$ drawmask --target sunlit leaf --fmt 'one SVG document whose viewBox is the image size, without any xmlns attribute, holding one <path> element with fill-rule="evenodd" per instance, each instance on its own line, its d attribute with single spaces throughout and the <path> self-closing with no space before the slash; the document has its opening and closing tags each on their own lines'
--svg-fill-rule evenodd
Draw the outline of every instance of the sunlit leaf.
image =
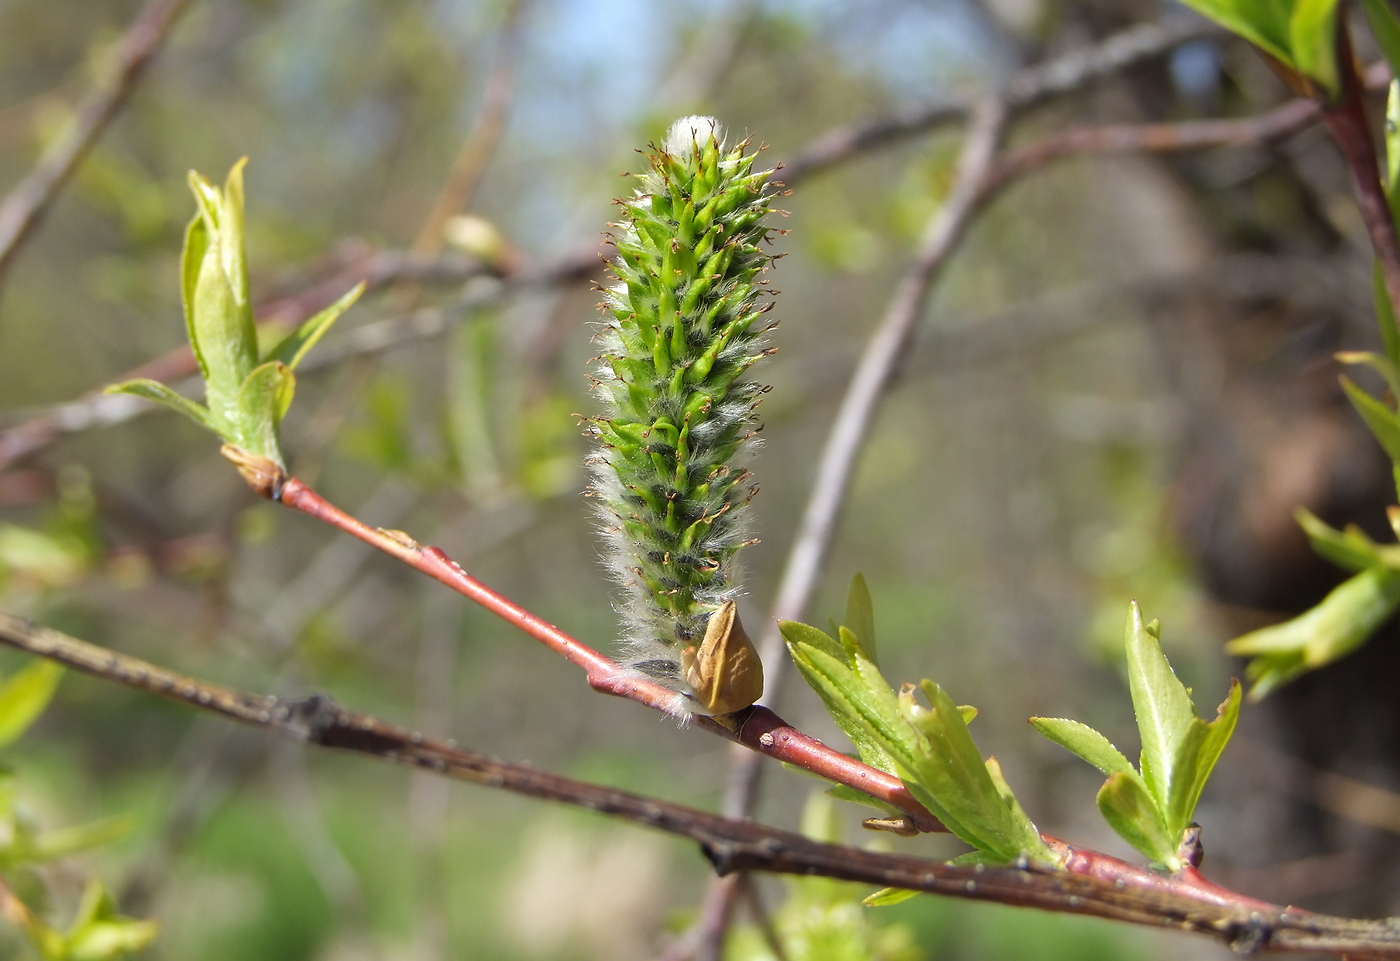
<svg viewBox="0 0 1400 961">
<path fill-rule="evenodd" d="M 1400 464 L 1400 425 L 1394 412 L 1356 385 L 1350 378 L 1342 377 L 1341 383 L 1349 399 L 1366 424 L 1393 462 Z"/>
<path fill-rule="evenodd" d="M 105 388 L 105 393 L 122 393 L 137 396 L 158 403 L 187 417 L 206 429 L 219 432 L 206 408 L 184 397 L 166 385 L 153 380 L 142 378 L 115 384 Z"/>
<path fill-rule="evenodd" d="M 1104 818 L 1117 833 L 1150 859 L 1174 869 L 1180 866 L 1177 853 L 1179 839 L 1171 834 L 1163 823 L 1162 815 L 1143 780 L 1134 772 L 1119 771 L 1110 776 L 1097 795 L 1097 805 Z"/>
<path fill-rule="evenodd" d="M 1183 0 L 1187 5 L 1262 49 L 1285 65 L 1294 64 L 1290 52 L 1290 17 L 1294 10 L 1295 0 Z"/>
<path fill-rule="evenodd" d="M 0 685 L 0 747 L 5 747 L 17 740 L 38 718 L 49 704 L 64 673 L 63 668 L 54 662 L 47 660 L 35 660 L 17 672 Z"/>
<path fill-rule="evenodd" d="M 264 361 L 280 361 L 293 371 L 310 350 L 329 329 L 334 322 L 357 301 L 367 287 L 362 281 L 332 304 L 302 323 L 298 329 L 288 336 L 267 353 Z"/>
<path fill-rule="evenodd" d="M 878 665 L 879 661 L 875 631 L 873 603 L 867 584 L 862 574 L 858 573 L 852 579 L 847 595 L 844 624 L 860 641 L 871 661 Z"/>
<path fill-rule="evenodd" d="M 149 945 L 158 934 L 158 926 L 155 922 L 131 919 L 119 916 L 109 895 L 100 883 L 92 880 L 86 889 L 73 923 L 68 930 L 63 958 L 67 961 L 110 961 Z"/>
<path fill-rule="evenodd" d="M 1008 861 L 1023 853 L 1050 858 L 1038 831 L 1018 806 L 1008 804 L 971 737 L 961 712 L 939 685 L 926 680 L 920 685 L 931 706 L 927 709 L 918 704 L 911 690 L 899 695 L 899 705 L 907 722 L 926 738 L 927 745 L 910 757 L 894 756 L 908 770 L 910 790 L 922 799 L 919 787 L 935 798 L 939 808 L 953 816 L 946 825 L 969 843 L 999 859 Z"/>
<path fill-rule="evenodd" d="M 1373 352 L 1361 351 L 1344 351 L 1336 354 L 1336 359 L 1342 363 L 1367 366 L 1374 370 L 1382 376 L 1392 396 L 1400 397 L 1400 371 L 1388 357 Z"/>
<path fill-rule="evenodd" d="M 283 464 L 278 435 L 278 427 L 292 400 L 295 388 L 295 376 L 287 366 L 278 361 L 269 361 L 253 370 L 248 376 L 238 397 L 238 446 L 274 461 Z"/>
<path fill-rule="evenodd" d="M 921 892 L 912 890 L 896 888 L 884 888 L 864 898 L 862 903 L 867 906 L 887 906 L 897 904 L 918 896 Z"/>
<path fill-rule="evenodd" d="M 1349 525 L 1345 531 L 1338 531 L 1322 521 L 1306 509 L 1300 507 L 1295 512 L 1295 518 L 1306 534 L 1314 550 L 1321 556 L 1340 567 L 1353 572 L 1384 564 L 1387 558 L 1400 560 L 1400 553 L 1391 548 L 1383 548 L 1372 541 L 1356 525 Z"/>
<path fill-rule="evenodd" d="M 1099 769 L 1106 775 L 1133 770 L 1129 761 L 1109 740 L 1096 730 L 1078 721 L 1060 718 L 1031 717 L 1030 722 L 1037 731 L 1052 741 L 1064 747 Z"/>
<path fill-rule="evenodd" d="M 1246 670 L 1247 677 L 1254 682 L 1249 697 L 1256 701 L 1303 672 L 1332 662 L 1359 647 L 1400 605 L 1400 572 L 1382 567 L 1373 567 L 1354 576 L 1336 588 L 1314 608 L 1291 620 L 1246 634 L 1226 643 L 1227 654 L 1255 657 Z"/>
<path fill-rule="evenodd" d="M 1400 225 L 1400 80 L 1392 79 L 1389 87 L 1383 129 L 1387 173 L 1385 187 L 1392 220 Z M 1397 330 L 1394 308 L 1387 291 L 1382 267 L 1378 258 L 1373 263 L 1373 289 L 1385 352 L 1392 361 L 1400 367 L 1400 334 Z"/>
<path fill-rule="evenodd" d="M 1289 23 L 1289 37 L 1294 67 L 1317 82 L 1334 97 L 1340 92 L 1340 79 L 1337 58 L 1336 23 L 1338 0 L 1295 0 Z"/>
<path fill-rule="evenodd" d="M 1127 664 L 1131 696 L 1142 742 L 1141 775 L 1152 795 L 1160 801 L 1168 798 L 1174 774 L 1172 767 L 1177 745 L 1196 715 L 1189 695 L 1162 652 L 1160 642 L 1143 623 L 1141 609 L 1132 601 L 1126 627 Z"/>
<path fill-rule="evenodd" d="M 864 762 L 892 774 L 898 773 L 886 744 L 901 737 L 912 739 L 913 735 L 905 729 L 892 693 L 885 689 L 886 697 L 873 696 L 845 659 L 844 652 L 825 634 L 810 626 L 784 621 L 779 624 L 795 664 L 813 689 L 821 697 L 831 716 L 852 741 Z"/>
<path fill-rule="evenodd" d="M 1178 836 L 1191 824 L 1194 811 L 1204 787 L 1218 760 L 1234 731 L 1239 715 L 1242 692 L 1238 682 L 1233 680 L 1226 700 L 1219 705 L 1216 718 L 1209 722 L 1196 718 L 1178 747 L 1174 767 L 1176 773 L 1164 813 L 1169 830 Z"/>
</svg>

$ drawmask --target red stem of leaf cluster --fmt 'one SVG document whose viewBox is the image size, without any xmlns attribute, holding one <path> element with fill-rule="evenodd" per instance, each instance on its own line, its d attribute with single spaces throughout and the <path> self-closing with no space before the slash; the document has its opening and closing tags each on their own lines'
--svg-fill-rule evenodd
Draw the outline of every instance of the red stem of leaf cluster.
<svg viewBox="0 0 1400 961">
<path fill-rule="evenodd" d="M 674 716 L 689 716 L 685 697 L 639 674 L 625 670 L 617 662 L 518 605 L 470 575 L 439 548 L 421 545 L 403 533 L 371 527 L 336 507 L 297 478 L 289 478 L 265 491 L 283 504 L 326 523 L 373 546 L 465 596 L 515 626 L 584 670 L 588 681 L 594 690 L 635 701 Z M 897 778 L 864 764 L 791 727 L 771 710 L 756 706 L 722 720 L 693 715 L 689 722 L 768 756 L 871 795 L 904 811 L 922 831 L 946 831 L 942 824 L 920 804 Z"/>
<path fill-rule="evenodd" d="M 582 668 L 594 690 L 639 702 L 672 715 L 685 714 L 683 696 L 621 667 L 618 663 L 514 603 L 471 576 L 439 548 L 421 545 L 401 532 L 370 527 L 330 503 L 295 477 L 264 489 L 283 504 L 322 521 L 373 546 L 468 597 Z M 797 730 L 766 707 L 755 706 L 724 719 L 694 716 L 690 722 L 763 754 L 877 798 L 904 812 L 923 831 L 947 831 L 912 795 L 899 779 L 850 757 Z M 1268 903 L 1246 897 L 1203 879 L 1193 867 L 1167 877 L 1099 852 L 1081 849 L 1046 835 L 1046 841 L 1063 860 L 1064 870 L 1148 891 L 1189 893 L 1217 904 L 1249 909 L 1276 910 Z"/>
</svg>

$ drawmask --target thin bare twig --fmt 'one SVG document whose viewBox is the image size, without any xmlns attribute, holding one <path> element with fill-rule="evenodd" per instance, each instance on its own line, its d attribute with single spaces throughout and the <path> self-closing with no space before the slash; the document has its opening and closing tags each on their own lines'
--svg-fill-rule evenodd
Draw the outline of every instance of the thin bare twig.
<svg viewBox="0 0 1400 961">
<path fill-rule="evenodd" d="M 1047 866 L 1024 859 L 1005 867 L 964 866 L 816 842 L 799 835 L 494 759 L 389 724 L 316 695 L 294 701 L 240 691 L 182 676 L 0 612 L 0 642 L 94 675 L 317 746 L 353 752 L 540 799 L 579 806 L 696 841 L 719 875 L 748 871 L 814 875 L 1176 929 L 1208 935 L 1245 954 L 1258 951 L 1332 953 L 1358 958 L 1400 958 L 1400 927 L 1389 922 L 1335 918 L 1257 901 L 1204 882 L 1191 870 L 1168 878 L 1102 854 L 1054 842 L 1060 864 Z"/>
<path fill-rule="evenodd" d="M 1161 153 L 1190 151 L 1222 146 L 1265 143 L 1288 136 L 1317 121 L 1322 115 L 1318 105 L 1310 100 L 1296 98 L 1257 116 L 1232 119 L 1217 119 L 1168 123 L 1121 124 L 1072 127 L 1017 149 L 999 161 L 988 181 L 987 190 L 997 190 L 1006 182 L 1068 156 L 1109 153 Z"/>
<path fill-rule="evenodd" d="M 68 128 L 46 148 L 33 168 L 0 203 L 0 280 L 8 268 L 21 245 L 30 234 L 86 153 L 126 102 L 145 69 L 166 38 L 176 20 L 189 4 L 189 0 L 149 0 L 117 44 L 114 71 L 83 98 Z"/>
<path fill-rule="evenodd" d="M 441 251 L 445 242 L 444 228 L 449 218 L 463 210 L 470 204 L 504 130 L 514 91 L 514 72 L 521 40 L 523 15 L 529 0 L 511 0 L 506 11 L 504 22 L 493 52 L 491 69 L 485 86 L 481 109 L 451 166 L 448 176 L 440 190 L 412 245 L 412 252 L 433 256 Z"/>
<path fill-rule="evenodd" d="M 1188 41 L 1222 34 L 1222 30 L 1199 16 L 1187 15 L 1133 26 L 1094 44 L 1071 51 L 1061 57 L 1017 71 L 1001 88 L 1000 95 L 1009 110 L 1018 112 L 1053 98 L 1079 89 L 1094 81 L 1159 56 Z M 954 96 L 868 122 L 830 130 L 784 163 L 783 181 L 787 184 L 888 143 L 967 118 L 986 97 L 986 92 Z"/>
</svg>

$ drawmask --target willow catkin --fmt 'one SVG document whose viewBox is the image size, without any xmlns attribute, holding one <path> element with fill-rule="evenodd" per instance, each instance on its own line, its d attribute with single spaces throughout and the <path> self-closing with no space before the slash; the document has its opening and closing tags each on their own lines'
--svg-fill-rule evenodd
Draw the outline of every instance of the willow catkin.
<svg viewBox="0 0 1400 961">
<path fill-rule="evenodd" d="M 689 696 L 693 710 L 720 714 L 753 702 L 761 692 L 761 668 L 729 605 L 737 593 L 733 555 L 746 544 L 745 507 L 755 491 L 748 471 L 738 464 L 758 429 L 754 407 L 765 388 L 742 377 L 765 353 L 762 317 L 773 303 L 765 297 L 763 273 L 773 259 L 761 246 L 769 230 L 762 224 L 774 195 L 770 171 L 754 172 L 749 140 L 727 147 L 713 118 L 688 117 L 674 123 L 660 148 L 654 148 L 633 197 L 618 201 L 624 213 L 615 235 L 614 282 L 604 304 L 612 319 L 599 337 L 602 347 L 595 388 L 606 410 L 589 423 L 601 446 L 591 460 L 594 495 L 608 544 L 608 562 L 623 591 L 625 664 Z M 693 665 L 699 649 L 735 650 L 738 639 L 752 663 L 732 689 L 701 691 Z M 706 627 L 721 609 L 738 633 L 729 645 Z M 756 690 L 751 670 L 759 670 Z"/>
</svg>

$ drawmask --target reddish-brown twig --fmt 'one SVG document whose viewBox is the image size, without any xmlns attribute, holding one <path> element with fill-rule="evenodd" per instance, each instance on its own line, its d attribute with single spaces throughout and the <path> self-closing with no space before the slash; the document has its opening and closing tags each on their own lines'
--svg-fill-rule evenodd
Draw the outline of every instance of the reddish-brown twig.
<svg viewBox="0 0 1400 961">
<path fill-rule="evenodd" d="M 1043 866 L 1023 859 L 1005 867 L 963 866 L 815 842 L 792 833 L 493 759 L 386 723 L 316 695 L 295 702 L 236 690 L 176 674 L 0 612 L 0 643 L 141 690 L 322 747 L 353 752 L 532 797 L 582 807 L 696 841 L 719 874 L 754 870 L 828 877 L 1047 910 L 1088 915 L 1209 935 L 1246 954 L 1258 951 L 1333 953 L 1359 958 L 1400 958 L 1400 930 L 1388 922 L 1341 919 L 1272 905 L 1203 882 L 1192 871 L 1165 877 L 1109 856 L 1053 842 L 1062 863 Z"/>
<path fill-rule="evenodd" d="M 678 718 L 691 715 L 684 696 L 631 671 L 483 584 L 436 547 L 421 545 L 402 532 L 371 527 L 334 506 L 298 479 L 284 476 L 272 463 L 231 447 L 223 448 L 256 493 L 315 518 L 378 549 L 460 593 L 515 626 L 584 670 L 588 682 L 594 690 L 635 701 Z M 915 799 L 898 779 L 868 766 L 795 729 L 768 709 L 756 706 L 721 720 L 693 715 L 689 722 L 763 754 L 883 800 L 907 814 L 922 831 L 942 831 L 942 825 Z"/>
<path fill-rule="evenodd" d="M 1353 57 L 1345 19 L 1337 23 L 1337 57 L 1343 88 L 1337 100 L 1323 106 L 1322 115 L 1352 174 L 1360 212 L 1372 244 L 1391 303 L 1400 310 L 1400 241 L 1381 179 L 1370 124 L 1366 110 L 1364 78 L 1359 74 Z"/>
<path fill-rule="evenodd" d="M 188 5 L 189 0 L 149 0 L 117 44 L 114 72 L 81 101 L 71 124 L 46 148 L 33 168 L 0 203 L 0 279 L 4 274 L 21 245 L 37 224 L 90 147 L 125 103 L 148 64 L 163 43 L 175 21 Z"/>
</svg>

